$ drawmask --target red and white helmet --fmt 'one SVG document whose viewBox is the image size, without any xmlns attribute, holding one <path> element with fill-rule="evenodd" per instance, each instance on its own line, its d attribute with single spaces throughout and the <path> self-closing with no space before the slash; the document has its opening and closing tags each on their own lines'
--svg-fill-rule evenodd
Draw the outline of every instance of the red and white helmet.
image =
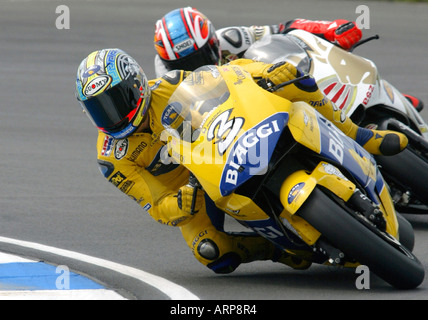
<svg viewBox="0 0 428 320">
<path fill-rule="evenodd" d="M 168 70 L 180 69 L 185 70 L 192 71 L 201 66 L 205 65 L 220 64 L 221 54 L 219 46 L 219 41 L 215 33 L 215 29 L 210 20 L 200 12 L 194 8 L 190 7 L 186 7 L 173 10 L 157 21 L 155 30 L 154 41 L 155 48 L 159 56 Z"/>
</svg>

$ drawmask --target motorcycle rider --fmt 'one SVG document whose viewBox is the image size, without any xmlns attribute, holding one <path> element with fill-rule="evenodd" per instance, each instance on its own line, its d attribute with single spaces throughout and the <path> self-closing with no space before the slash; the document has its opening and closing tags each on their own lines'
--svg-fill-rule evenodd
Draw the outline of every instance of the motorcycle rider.
<svg viewBox="0 0 428 320">
<path fill-rule="evenodd" d="M 296 19 L 275 25 L 253 26 L 248 27 L 242 26 L 236 26 L 223 28 L 216 31 L 212 23 L 203 13 L 192 7 L 184 7 L 170 11 L 155 23 L 154 45 L 157 53 L 154 62 L 156 77 L 160 77 L 169 70 L 175 69 L 192 71 L 201 66 L 210 64 L 221 65 L 236 59 L 242 57 L 251 44 L 267 35 L 276 34 L 284 34 L 295 29 L 305 30 L 336 44 L 346 50 L 350 49 L 362 38 L 362 32 L 355 23 L 342 19 L 331 21 L 314 21 L 303 19 Z M 418 111 L 423 110 L 423 102 L 414 96 L 403 94 Z"/>
<path fill-rule="evenodd" d="M 354 23 L 341 19 L 332 22 L 326 21 L 313 21 L 302 19 L 296 19 L 275 25 L 255 26 L 248 27 L 242 26 L 226 27 L 216 31 L 212 23 L 203 13 L 192 7 L 185 7 L 172 10 L 157 21 L 155 26 L 154 45 L 157 52 L 155 59 L 155 68 L 156 76 L 159 77 L 168 70 L 179 69 L 192 71 L 201 66 L 210 64 L 221 65 L 241 57 L 251 44 L 267 35 L 288 32 L 295 29 L 301 29 L 318 35 L 329 41 L 336 43 L 344 49 L 349 49 L 362 38 L 362 32 Z"/>
<path fill-rule="evenodd" d="M 157 79 L 148 80 L 143 70 L 133 58 L 119 49 L 103 49 L 91 53 L 82 61 L 77 70 L 76 87 L 76 96 L 86 114 L 98 129 L 97 152 L 97 161 L 101 172 L 106 179 L 140 205 L 157 221 L 163 224 L 179 227 L 186 242 L 198 261 L 217 273 L 230 273 L 240 264 L 258 260 L 272 260 L 288 265 L 296 269 L 304 269 L 310 266 L 311 262 L 298 258 L 291 252 L 283 251 L 264 238 L 253 234 L 227 233 L 217 224 L 210 219 L 209 213 L 213 204 L 201 189 L 197 190 L 194 207 L 196 214 L 192 214 L 191 209 L 194 189 L 187 185 L 189 180 L 189 172 L 184 166 L 172 163 L 167 164 L 162 161 L 165 143 L 160 139 L 163 129 L 161 122 L 163 112 L 172 93 L 190 72 L 179 70 L 174 70 Z M 405 147 L 407 140 L 403 135 L 389 131 L 377 131 L 357 127 L 350 119 L 341 117 L 341 110 L 336 110 L 317 88 L 315 81 L 307 79 L 288 86 L 276 94 L 295 100 L 311 101 L 320 105 L 327 118 L 336 124 L 372 152 L 389 154 L 398 152 Z M 287 62 L 274 65 L 239 58 L 231 63 L 242 67 L 263 86 L 270 86 L 295 78 L 299 75 L 299 71 Z"/>
</svg>

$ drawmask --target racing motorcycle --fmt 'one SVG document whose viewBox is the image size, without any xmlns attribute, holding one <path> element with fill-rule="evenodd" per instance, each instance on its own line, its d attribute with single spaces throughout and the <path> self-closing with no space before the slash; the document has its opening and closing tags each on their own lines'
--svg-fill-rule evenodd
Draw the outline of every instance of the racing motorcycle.
<svg viewBox="0 0 428 320">
<path fill-rule="evenodd" d="M 391 157 L 377 156 L 375 158 L 389 187 L 397 210 L 402 213 L 421 214 L 428 214 L 428 183 L 428 127 L 416 108 L 394 87 L 379 76 L 376 66 L 373 62 L 347 51 L 325 40 L 303 30 L 294 30 L 284 35 L 272 35 L 254 43 L 245 54 L 246 58 L 272 63 L 285 60 L 293 64 L 314 77 L 324 94 L 349 116 L 353 121 L 361 126 L 399 131 L 405 134 L 409 141 L 408 147 L 401 153 Z M 361 41 L 355 47 L 379 36 L 375 36 Z"/>
<path fill-rule="evenodd" d="M 238 66 L 204 66 L 189 75 L 179 86 L 171 97 L 161 116 L 161 122 L 165 129 L 160 138 L 166 143 L 168 158 L 163 160 L 182 164 L 191 172 L 194 188 L 201 187 L 219 209 L 240 223 L 290 253 L 315 263 L 349 267 L 364 265 L 381 278 L 396 288 L 406 289 L 419 287 L 424 277 L 423 266 L 409 248 L 413 245 L 413 229 L 396 214 L 392 200 L 382 176 L 372 156 L 309 105 L 303 102 L 293 103 L 263 89 L 254 82 L 250 75 Z"/>
</svg>

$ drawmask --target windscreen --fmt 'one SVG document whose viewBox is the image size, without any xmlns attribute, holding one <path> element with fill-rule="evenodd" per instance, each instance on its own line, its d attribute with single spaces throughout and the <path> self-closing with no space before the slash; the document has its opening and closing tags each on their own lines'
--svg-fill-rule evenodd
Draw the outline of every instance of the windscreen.
<svg viewBox="0 0 428 320">
<path fill-rule="evenodd" d="M 175 91 L 169 100 L 168 104 L 162 115 L 162 124 L 169 133 L 187 142 L 192 142 L 198 137 L 200 129 L 208 116 L 216 108 L 226 101 L 230 95 L 228 88 L 224 80 L 215 66 L 204 66 L 189 74 Z"/>
<path fill-rule="evenodd" d="M 248 50 L 244 53 L 244 58 L 252 59 L 268 63 L 276 63 L 282 61 L 286 61 L 297 67 L 305 73 L 308 73 L 310 69 L 311 61 L 307 53 L 303 48 L 304 44 L 301 40 L 291 35 L 276 34 L 277 35 L 266 36 L 252 44 Z"/>
</svg>

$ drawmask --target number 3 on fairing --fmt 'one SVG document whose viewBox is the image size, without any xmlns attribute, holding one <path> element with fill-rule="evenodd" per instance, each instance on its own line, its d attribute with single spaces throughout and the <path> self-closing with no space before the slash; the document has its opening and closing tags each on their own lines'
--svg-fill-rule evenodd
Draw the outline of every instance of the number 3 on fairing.
<svg viewBox="0 0 428 320">
<path fill-rule="evenodd" d="M 220 155 L 223 155 L 238 134 L 244 123 L 244 119 L 239 117 L 235 117 L 231 119 L 228 119 L 233 109 L 229 109 L 220 114 L 212 123 L 209 128 L 207 134 L 208 142 L 216 138 L 215 144 L 218 144 L 218 150 Z M 216 134 L 214 133 L 217 126 L 218 128 Z M 224 137 L 225 133 L 227 135 Z"/>
</svg>

